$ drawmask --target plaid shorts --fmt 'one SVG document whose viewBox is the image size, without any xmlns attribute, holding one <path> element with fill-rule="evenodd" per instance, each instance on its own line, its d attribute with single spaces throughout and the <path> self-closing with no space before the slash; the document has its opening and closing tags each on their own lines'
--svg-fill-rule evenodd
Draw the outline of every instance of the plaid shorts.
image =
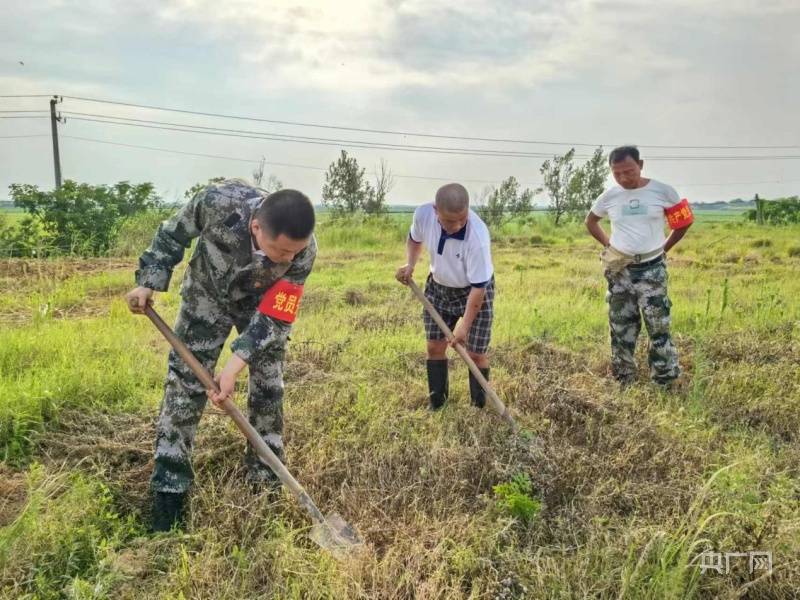
<svg viewBox="0 0 800 600">
<path fill-rule="evenodd" d="M 434 281 L 429 273 L 424 290 L 425 295 L 434 306 L 450 329 L 454 328 L 459 318 L 463 316 L 466 309 L 467 299 L 472 288 L 453 288 L 441 285 Z M 487 285 L 483 304 L 475 318 L 467 337 L 466 347 L 468 351 L 477 354 L 483 354 L 487 352 L 491 336 L 491 329 L 493 318 L 493 303 L 495 291 L 494 282 L 494 276 Z M 446 336 L 424 308 L 423 317 L 427 340 L 444 340 Z"/>
</svg>

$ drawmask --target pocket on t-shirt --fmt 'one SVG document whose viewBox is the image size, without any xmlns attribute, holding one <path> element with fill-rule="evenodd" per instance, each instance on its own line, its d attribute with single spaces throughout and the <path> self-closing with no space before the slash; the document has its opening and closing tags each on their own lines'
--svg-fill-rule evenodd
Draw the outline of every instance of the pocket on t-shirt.
<svg viewBox="0 0 800 600">
<path fill-rule="evenodd" d="M 640 218 L 648 215 L 648 205 L 645 201 L 638 198 L 632 198 L 622 204 L 621 211 L 623 218 Z"/>
</svg>

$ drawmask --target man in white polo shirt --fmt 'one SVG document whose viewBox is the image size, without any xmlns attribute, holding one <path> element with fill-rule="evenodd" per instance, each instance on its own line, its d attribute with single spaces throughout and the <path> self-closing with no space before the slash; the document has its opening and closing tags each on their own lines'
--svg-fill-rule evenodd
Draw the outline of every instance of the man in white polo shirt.
<svg viewBox="0 0 800 600">
<path fill-rule="evenodd" d="M 612 356 L 612 374 L 623 386 L 632 383 L 636 376 L 635 347 L 643 319 L 650 339 L 649 360 L 651 378 L 655 383 L 668 387 L 680 374 L 677 352 L 670 335 L 670 301 L 667 291 L 667 273 L 665 255 L 685 234 L 693 220 L 690 206 L 671 186 L 640 176 L 643 164 L 636 146 L 622 146 L 612 151 L 609 156 L 611 171 L 618 185 L 607 190 L 596 199 L 585 221 L 589 233 L 604 246 L 602 255 L 608 287 L 606 298 L 608 303 Z M 600 220 L 607 216 L 612 224 L 610 240 L 600 225 Z M 668 239 L 663 232 L 667 224 L 672 231 Z"/>
<path fill-rule="evenodd" d="M 453 332 L 454 338 L 451 344 L 460 343 L 465 345 L 468 352 L 485 377 L 489 379 L 489 362 L 487 354 L 493 317 L 494 281 L 488 228 L 476 213 L 470 210 L 468 192 L 462 185 L 454 183 L 441 187 L 437 192 L 434 203 L 428 203 L 416 209 L 407 242 L 407 263 L 398 269 L 395 277 L 405 285 L 410 280 L 424 244 L 431 256 L 430 272 L 425 285 L 425 294 Z M 427 342 L 427 366 L 430 406 L 433 411 L 443 406 L 449 394 L 448 371 L 446 352 L 448 344 L 444 334 L 424 309 L 423 313 Z M 470 372 L 469 380 L 472 405 L 482 408 L 485 404 L 484 390 Z"/>
</svg>

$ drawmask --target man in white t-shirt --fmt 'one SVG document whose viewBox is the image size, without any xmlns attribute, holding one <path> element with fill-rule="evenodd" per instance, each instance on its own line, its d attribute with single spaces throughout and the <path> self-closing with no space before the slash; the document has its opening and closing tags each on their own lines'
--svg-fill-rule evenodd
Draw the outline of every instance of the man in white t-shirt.
<svg viewBox="0 0 800 600">
<path fill-rule="evenodd" d="M 493 317 L 494 281 L 488 228 L 478 215 L 470 209 L 468 192 L 462 185 L 454 183 L 440 187 L 433 202 L 416 208 L 407 242 L 407 263 L 398 269 L 395 277 L 405 285 L 411 278 L 424 244 L 431 256 L 430 272 L 425 285 L 425 294 L 453 332 L 454 338 L 450 344 L 462 343 L 485 377 L 489 379 L 489 362 L 487 354 Z M 447 351 L 448 343 L 444 334 L 424 309 L 423 313 L 427 342 L 427 366 L 430 406 L 434 411 L 443 406 L 449 394 Z M 484 390 L 470 372 L 469 380 L 472 405 L 482 408 L 485 404 Z"/>
<path fill-rule="evenodd" d="M 612 374 L 623 386 L 632 383 L 636 376 L 635 347 L 643 319 L 650 339 L 649 360 L 651 378 L 655 383 L 668 387 L 680 374 L 677 352 L 670 336 L 670 301 L 667 291 L 667 275 L 665 255 L 685 234 L 693 220 L 690 206 L 671 186 L 640 176 L 643 164 L 636 146 L 622 146 L 612 151 L 609 156 L 611 171 L 618 185 L 607 190 L 597 198 L 586 218 L 587 229 L 604 248 L 602 255 L 608 287 L 606 298 L 608 303 L 612 356 Z M 612 222 L 610 239 L 599 223 L 604 216 Z M 667 239 L 664 232 L 667 224 L 672 231 Z"/>
</svg>

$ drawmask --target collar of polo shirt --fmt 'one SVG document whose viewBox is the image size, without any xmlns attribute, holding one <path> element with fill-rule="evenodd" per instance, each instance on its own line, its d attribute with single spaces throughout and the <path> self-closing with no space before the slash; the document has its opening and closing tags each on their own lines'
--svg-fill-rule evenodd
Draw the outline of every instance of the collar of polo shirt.
<svg viewBox="0 0 800 600">
<path fill-rule="evenodd" d="M 448 234 L 442 226 L 441 230 L 441 234 L 437 249 L 437 254 L 442 255 L 445 243 L 447 239 L 465 240 L 467 225 L 466 223 L 462 228 L 452 234 Z"/>
</svg>

